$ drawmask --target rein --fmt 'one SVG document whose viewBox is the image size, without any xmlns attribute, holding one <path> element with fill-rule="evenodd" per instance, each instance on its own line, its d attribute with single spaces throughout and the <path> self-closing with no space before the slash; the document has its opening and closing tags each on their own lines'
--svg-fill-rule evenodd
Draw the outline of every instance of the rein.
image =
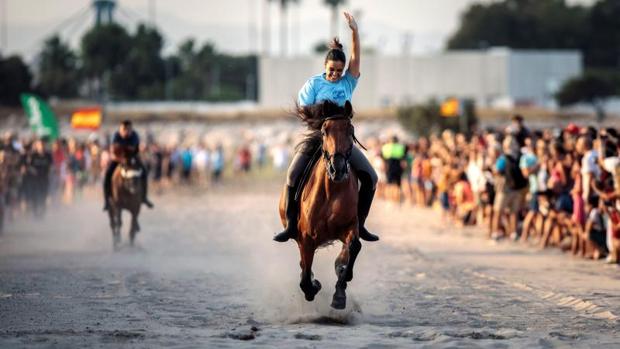
<svg viewBox="0 0 620 349">
<path fill-rule="evenodd" d="M 350 120 L 351 119 L 343 114 L 339 114 L 337 115 L 331 116 L 324 119 L 323 118 L 323 123 L 324 121 L 335 120 L 339 120 L 348 119 Z M 355 135 L 354 131 L 352 134 L 352 136 L 354 143 L 358 144 L 361 148 L 367 151 L 367 148 L 359 141 Z"/>
<path fill-rule="evenodd" d="M 310 160 L 303 173 L 299 181 L 300 185 L 297 185 L 297 190 L 295 196 L 295 200 L 299 200 L 302 192 L 304 188 L 304 184 L 309 178 L 313 168 L 323 152 L 321 143 L 316 149 L 312 155 Z M 337 114 L 323 119 L 323 122 L 331 120 L 338 120 L 351 119 L 343 114 Z M 362 149 L 367 150 L 367 149 L 356 137 L 354 131 L 352 134 L 353 141 L 359 145 Z M 326 157 L 323 153 L 323 157 L 329 160 L 329 157 Z M 347 158 L 348 161 L 348 155 Z"/>
</svg>

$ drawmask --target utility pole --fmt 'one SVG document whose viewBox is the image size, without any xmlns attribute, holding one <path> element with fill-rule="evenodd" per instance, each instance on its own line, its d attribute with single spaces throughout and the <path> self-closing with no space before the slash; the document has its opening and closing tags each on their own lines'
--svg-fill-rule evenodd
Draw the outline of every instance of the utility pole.
<svg viewBox="0 0 620 349">
<path fill-rule="evenodd" d="M 0 50 L 6 53 L 8 50 L 8 41 L 7 22 L 8 14 L 7 16 L 8 9 L 7 0 L 0 0 L 0 7 L 1 15 L 0 22 L 1 20 L 0 29 L 1 32 L 0 37 Z"/>
<path fill-rule="evenodd" d="M 300 7 L 299 3 L 294 3 L 293 6 L 293 18 L 294 16 L 292 30 L 293 32 L 291 36 L 293 40 L 292 51 L 293 55 L 299 54 L 300 48 L 299 50 L 301 40 L 300 39 Z"/>
<path fill-rule="evenodd" d="M 408 31 L 403 34 L 403 41 L 402 52 L 403 56 L 407 57 L 411 56 L 413 41 L 413 35 Z"/>
<path fill-rule="evenodd" d="M 270 14 L 270 0 L 261 0 L 262 4 L 262 10 L 263 14 L 262 23 L 262 36 L 263 34 L 262 43 L 262 53 L 264 56 L 268 56 L 271 50 L 270 45 L 271 37 Z"/>
<path fill-rule="evenodd" d="M 285 1 L 280 4 L 280 57 L 286 57 L 288 53 L 288 2 Z"/>
<path fill-rule="evenodd" d="M 156 5 L 155 0 L 148 0 L 149 18 L 150 23 L 153 28 L 157 27 L 156 26 Z"/>
<path fill-rule="evenodd" d="M 255 2 L 257 0 L 248 0 L 249 15 L 248 24 L 248 41 L 249 39 L 248 48 L 248 53 L 251 54 L 257 53 L 258 49 L 257 42 L 257 34 Z"/>
</svg>

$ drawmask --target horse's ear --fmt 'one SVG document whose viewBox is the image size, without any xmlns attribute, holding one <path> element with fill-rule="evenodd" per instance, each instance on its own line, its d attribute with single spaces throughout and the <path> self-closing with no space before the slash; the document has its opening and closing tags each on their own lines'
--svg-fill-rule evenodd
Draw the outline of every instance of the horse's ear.
<svg viewBox="0 0 620 349">
<path fill-rule="evenodd" d="M 350 118 L 354 117 L 353 116 L 353 112 L 352 105 L 348 99 L 345 103 L 344 108 L 344 114 Z"/>
</svg>

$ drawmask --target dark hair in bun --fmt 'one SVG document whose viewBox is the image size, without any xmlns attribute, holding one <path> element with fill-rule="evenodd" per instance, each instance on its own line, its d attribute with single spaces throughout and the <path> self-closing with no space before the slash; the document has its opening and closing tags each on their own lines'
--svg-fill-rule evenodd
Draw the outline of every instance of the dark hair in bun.
<svg viewBox="0 0 620 349">
<path fill-rule="evenodd" d="M 328 45 L 329 50 L 326 55 L 325 62 L 332 60 L 335 61 L 340 61 L 346 64 L 346 56 L 343 50 L 343 45 L 342 45 L 337 37 L 334 37 Z"/>
</svg>

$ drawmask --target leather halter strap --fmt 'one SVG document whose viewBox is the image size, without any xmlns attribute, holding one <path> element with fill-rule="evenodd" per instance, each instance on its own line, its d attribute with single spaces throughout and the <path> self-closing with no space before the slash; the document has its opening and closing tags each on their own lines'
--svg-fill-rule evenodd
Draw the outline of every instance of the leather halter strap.
<svg viewBox="0 0 620 349">
<path fill-rule="evenodd" d="M 336 120 L 343 120 L 347 119 L 350 120 L 351 118 L 343 114 L 337 114 L 323 119 L 323 122 L 327 121 Z M 367 150 L 367 148 L 359 141 L 355 135 L 354 131 L 352 134 L 352 136 L 354 143 L 357 143 L 362 149 Z"/>
</svg>

